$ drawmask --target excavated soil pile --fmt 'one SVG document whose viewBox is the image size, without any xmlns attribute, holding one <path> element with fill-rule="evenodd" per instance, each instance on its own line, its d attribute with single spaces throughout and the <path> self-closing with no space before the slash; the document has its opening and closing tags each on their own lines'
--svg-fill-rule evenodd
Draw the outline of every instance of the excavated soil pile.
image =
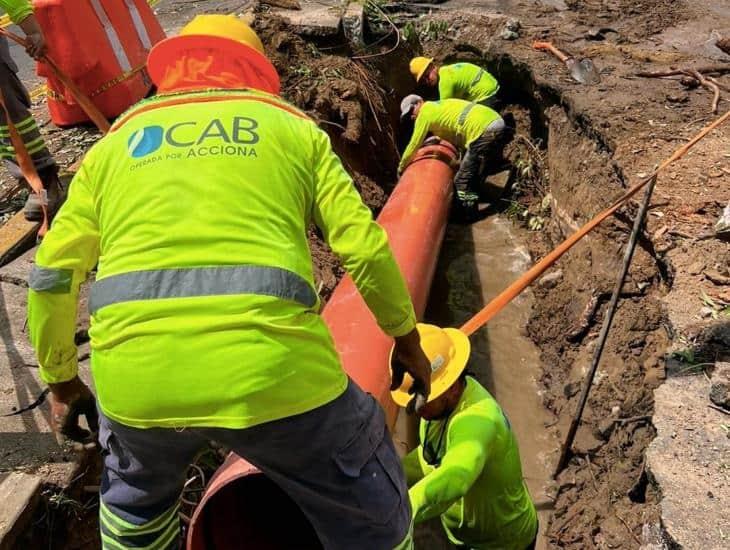
<svg viewBox="0 0 730 550">
<path fill-rule="evenodd" d="M 334 149 L 343 161 L 363 199 L 376 215 L 387 200 L 386 192 L 396 183 L 397 177 L 395 172 L 398 162 L 395 143 L 396 129 L 393 124 L 397 120 L 393 102 L 394 94 L 388 94 L 381 85 L 386 79 L 374 65 L 355 61 L 346 56 L 328 54 L 326 49 L 320 50 L 314 44 L 294 34 L 285 22 L 275 17 L 257 18 L 256 27 L 281 78 L 283 97 L 304 110 L 330 135 Z M 316 283 L 323 299 L 328 299 L 344 272 L 339 263 L 313 227 L 310 231 L 310 242 L 315 270 Z"/>
</svg>

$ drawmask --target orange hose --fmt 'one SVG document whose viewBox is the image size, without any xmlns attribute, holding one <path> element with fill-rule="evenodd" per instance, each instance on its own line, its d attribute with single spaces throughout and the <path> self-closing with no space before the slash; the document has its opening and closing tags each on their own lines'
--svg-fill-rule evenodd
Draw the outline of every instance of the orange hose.
<svg viewBox="0 0 730 550">
<path fill-rule="evenodd" d="M 615 212 L 630 198 L 646 185 L 660 172 L 672 163 L 683 156 L 698 142 L 710 132 L 725 122 L 730 118 L 730 110 L 703 129 L 690 140 L 677 150 L 667 159 L 650 175 L 631 188 L 611 206 L 593 218 L 536 264 L 491 301 L 480 311 L 459 329 L 470 335 L 483 326 L 551 266 L 574 245 L 603 221 Z"/>
</svg>

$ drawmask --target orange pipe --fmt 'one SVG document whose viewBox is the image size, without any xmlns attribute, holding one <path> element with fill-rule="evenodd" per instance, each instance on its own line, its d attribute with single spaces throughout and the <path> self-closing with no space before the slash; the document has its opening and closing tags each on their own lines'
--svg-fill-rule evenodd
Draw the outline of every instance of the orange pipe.
<svg viewBox="0 0 730 550">
<path fill-rule="evenodd" d="M 187 550 L 231 550 L 241 548 L 264 550 L 307 549 L 320 547 L 316 535 L 301 511 L 287 495 L 257 469 L 235 454 L 231 454 L 211 480 L 190 523 L 187 542 Z M 453 170 L 451 166 L 457 154 L 454 148 L 444 142 L 421 148 L 400 179 L 378 219 L 388 234 L 391 247 L 406 281 L 418 318 L 423 316 L 443 236 L 451 202 Z M 375 396 L 384 408 L 389 426 L 393 426 L 398 410 L 390 396 L 389 355 L 393 340 L 381 331 L 350 278 L 346 277 L 339 284 L 323 312 L 323 316 L 330 329 L 345 370 L 361 388 Z"/>
<path fill-rule="evenodd" d="M 452 161 L 455 157 L 455 150 L 440 144 L 422 148 L 406 170 L 377 220 L 388 234 L 390 245 L 406 282 L 418 319 L 423 316 L 445 229 L 451 199 L 453 171 L 444 160 Z M 345 370 L 358 385 L 377 399 L 385 410 L 389 428 L 393 428 L 397 414 L 397 405 L 391 400 L 390 387 L 389 354 L 394 341 L 381 331 L 350 277 L 346 276 L 339 284 L 323 311 L 323 318 L 328 325 Z"/>
</svg>

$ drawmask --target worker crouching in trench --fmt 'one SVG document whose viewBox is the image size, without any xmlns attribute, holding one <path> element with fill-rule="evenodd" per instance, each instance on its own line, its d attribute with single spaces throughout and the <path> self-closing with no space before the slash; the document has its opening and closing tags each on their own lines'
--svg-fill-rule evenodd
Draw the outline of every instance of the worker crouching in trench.
<svg viewBox="0 0 730 550">
<path fill-rule="evenodd" d="M 538 530 L 536 511 L 523 478 L 517 441 L 507 417 L 497 402 L 482 385 L 465 371 L 470 352 L 470 344 L 467 336 L 458 329 L 441 329 L 432 325 L 418 324 L 422 345 L 432 365 L 431 390 L 428 402 L 417 413 L 420 418 L 419 445 L 403 459 L 415 525 L 438 516 L 449 539 L 459 548 L 481 550 L 517 550 L 534 549 Z M 410 399 L 411 380 L 407 378 L 402 387 L 392 392 L 394 402 L 405 407 Z"/>
<path fill-rule="evenodd" d="M 100 523 L 103 548 L 176 548 L 179 544 L 178 501 L 188 463 L 208 440 L 219 440 L 254 465 L 287 492 L 310 521 L 326 550 L 412 548 L 411 516 L 405 478 L 386 427 L 382 408 L 345 375 L 319 308 L 307 238 L 308 224 L 315 222 L 348 271 L 382 329 L 395 338 L 394 384 L 399 385 L 406 371 L 417 380 L 419 392 L 428 396 L 430 366 L 420 346 L 413 306 L 383 230 L 376 223 L 332 149 L 328 136 L 308 117 L 279 97 L 279 78 L 256 34 L 242 21 L 225 15 L 198 16 L 176 37 L 159 42 L 149 55 L 148 70 L 160 93 L 130 109 L 88 153 L 70 187 L 69 196 L 39 248 L 30 281 L 29 326 L 43 380 L 50 385 L 52 417 L 57 434 L 87 443 L 92 436 L 77 425 L 82 413 L 93 430 L 97 422 L 94 397 L 78 376 L 74 334 L 79 286 L 98 262 L 97 277 L 90 294 L 92 367 L 99 407 L 99 441 L 105 458 L 101 484 Z"/>
</svg>

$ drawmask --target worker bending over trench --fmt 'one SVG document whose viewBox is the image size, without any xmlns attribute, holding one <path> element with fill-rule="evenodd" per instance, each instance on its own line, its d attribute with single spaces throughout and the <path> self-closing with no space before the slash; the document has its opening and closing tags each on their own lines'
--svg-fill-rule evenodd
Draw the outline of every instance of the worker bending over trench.
<svg viewBox="0 0 730 550">
<path fill-rule="evenodd" d="M 457 214 L 466 221 L 472 220 L 477 215 L 479 198 L 477 191 L 485 178 L 490 159 L 501 158 L 507 133 L 505 122 L 499 114 L 489 107 L 480 104 L 459 99 L 444 99 L 437 101 L 426 101 L 420 96 L 412 94 L 403 99 L 401 103 L 401 120 L 405 121 L 410 117 L 414 122 L 413 134 L 403 154 L 399 167 L 400 173 L 404 170 L 426 138 L 430 135 L 447 141 L 464 152 L 460 166 L 454 178 Z"/>
<path fill-rule="evenodd" d="M 383 229 L 375 223 L 323 131 L 303 113 L 279 97 L 279 78 L 257 35 L 242 21 L 225 15 L 198 16 L 176 36 L 160 42 L 150 51 L 147 68 L 160 94 L 128 110 L 86 155 L 64 204 L 38 250 L 30 280 L 29 325 L 43 380 L 50 385 L 52 418 L 58 434 L 86 442 L 92 437 L 77 425 L 80 413 L 96 428 L 95 398 L 78 376 L 74 336 L 79 286 L 98 262 L 97 277 L 90 294 L 92 367 L 100 414 L 99 440 L 104 452 L 100 510 L 102 548 L 176 548 L 179 543 L 178 503 L 188 465 L 209 439 L 222 442 L 258 468 L 288 494 L 309 519 L 326 550 L 412 548 L 411 515 L 405 479 L 379 404 L 346 376 L 319 310 L 307 237 L 308 224 L 314 220 L 352 278 L 382 330 L 395 338 L 394 380 L 399 384 L 405 371 L 415 378 L 423 395 L 429 395 L 430 365 L 420 346 L 413 306 Z"/>
<path fill-rule="evenodd" d="M 534 549 L 538 530 L 536 511 L 523 478 L 517 441 L 506 416 L 499 405 L 486 389 L 464 371 L 471 351 L 468 337 L 457 329 L 441 329 L 432 325 L 418 324 L 422 345 L 432 364 L 431 392 L 428 402 L 420 410 L 420 445 L 403 459 L 415 525 L 439 516 L 448 538 L 460 548 L 484 550 L 517 550 Z M 408 378 L 402 387 L 392 392 L 394 401 L 404 407 L 410 399 Z"/>
<path fill-rule="evenodd" d="M 462 62 L 439 67 L 432 58 L 422 57 L 414 57 L 410 63 L 410 71 L 418 85 L 431 89 L 437 89 L 439 99 L 460 99 L 485 105 L 492 106 L 499 88 L 497 79 L 483 68 L 470 63 Z"/>
</svg>

